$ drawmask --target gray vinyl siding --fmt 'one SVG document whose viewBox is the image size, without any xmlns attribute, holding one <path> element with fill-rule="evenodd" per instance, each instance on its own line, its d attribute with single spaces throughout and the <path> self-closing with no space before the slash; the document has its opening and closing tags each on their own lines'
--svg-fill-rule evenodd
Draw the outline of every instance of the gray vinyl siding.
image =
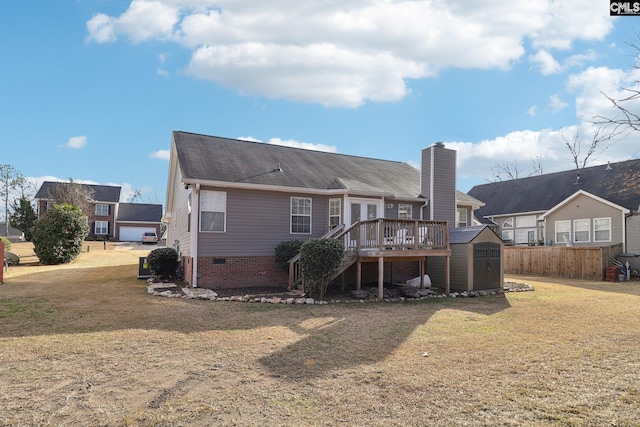
<svg viewBox="0 0 640 427">
<path fill-rule="evenodd" d="M 290 206 L 292 194 L 276 192 L 269 192 L 249 190 L 230 190 L 223 188 L 203 188 L 203 190 L 222 191 L 227 191 L 226 232 L 199 232 L 198 253 L 199 257 L 232 256 L 273 256 L 275 248 L 280 242 L 290 240 L 300 240 L 305 241 L 314 237 L 322 237 L 328 230 L 329 199 L 334 197 L 306 194 L 295 194 L 294 197 L 306 197 L 311 198 L 312 202 L 311 234 L 291 234 L 290 229 Z"/>
<path fill-rule="evenodd" d="M 391 219 L 398 219 L 399 204 L 407 204 L 412 205 L 412 219 L 420 219 L 420 213 L 421 207 L 425 204 L 418 202 L 406 202 L 395 200 L 387 200 L 384 204 L 384 217 Z M 392 207 L 388 206 L 392 205 Z"/>
<path fill-rule="evenodd" d="M 637 214 L 627 218 L 627 225 L 626 223 L 627 231 L 627 246 L 626 251 L 627 253 L 640 254 L 640 214 Z"/>
<path fill-rule="evenodd" d="M 579 195 L 546 217 L 545 241 L 553 240 L 553 245 L 565 245 L 555 241 L 555 221 L 571 220 L 571 238 L 573 242 L 574 220 L 579 219 L 588 219 L 590 225 L 589 242 L 581 243 L 572 243 L 576 246 L 606 246 L 621 243 L 623 239 L 623 216 L 621 210 L 584 195 Z M 593 218 L 611 218 L 611 242 L 594 242 L 594 227 Z"/>
<path fill-rule="evenodd" d="M 182 256 L 190 256 L 190 234 L 188 230 L 188 196 L 191 190 L 186 190 L 180 179 L 176 179 L 173 183 L 174 187 L 173 196 L 174 198 L 172 206 L 173 210 L 171 213 L 171 222 L 167 224 L 167 246 L 172 247 L 175 241 L 178 241 L 178 250 Z M 180 176 L 180 170 L 178 167 L 177 175 Z"/>
<path fill-rule="evenodd" d="M 433 146 L 427 148 L 422 151 L 421 194 L 427 197 L 433 205 L 433 217 L 431 217 L 431 207 L 427 207 L 425 211 L 426 215 L 424 219 L 444 221 L 448 221 L 451 226 L 455 226 L 456 208 L 456 151 L 437 146 Z M 431 194 L 431 184 L 433 183 L 433 194 Z M 431 165 L 433 163 L 433 174 Z"/>
</svg>

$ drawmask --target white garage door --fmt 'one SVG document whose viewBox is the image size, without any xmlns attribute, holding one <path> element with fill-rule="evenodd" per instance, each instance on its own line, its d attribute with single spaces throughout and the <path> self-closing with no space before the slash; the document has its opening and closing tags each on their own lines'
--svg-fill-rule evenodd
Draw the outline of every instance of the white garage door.
<svg viewBox="0 0 640 427">
<path fill-rule="evenodd" d="M 139 242 L 142 241 L 142 237 L 143 233 L 148 232 L 156 232 L 156 229 L 153 227 L 132 227 L 124 226 L 120 228 L 120 232 L 119 241 L 135 241 Z"/>
</svg>

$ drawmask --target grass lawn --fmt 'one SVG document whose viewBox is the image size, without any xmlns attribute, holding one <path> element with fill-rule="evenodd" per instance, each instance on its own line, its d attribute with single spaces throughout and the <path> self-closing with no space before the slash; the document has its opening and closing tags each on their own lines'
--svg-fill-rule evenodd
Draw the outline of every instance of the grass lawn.
<svg viewBox="0 0 640 427">
<path fill-rule="evenodd" d="M 342 425 L 375 426 L 529 426 L 640 425 L 640 283 L 591 282 L 511 276 L 507 279 L 533 284 L 535 291 L 465 299 L 434 299 L 402 303 L 332 304 L 319 306 L 218 302 L 156 297 L 146 294 L 146 283 L 136 279 L 138 259 L 155 247 L 123 249 L 116 245 L 92 242 L 94 247 L 72 263 L 60 266 L 39 266 L 28 243 L 15 244 L 12 250 L 23 255 L 22 265 L 10 268 L 0 289 L 0 426 L 254 426 L 331 426 Z"/>
</svg>

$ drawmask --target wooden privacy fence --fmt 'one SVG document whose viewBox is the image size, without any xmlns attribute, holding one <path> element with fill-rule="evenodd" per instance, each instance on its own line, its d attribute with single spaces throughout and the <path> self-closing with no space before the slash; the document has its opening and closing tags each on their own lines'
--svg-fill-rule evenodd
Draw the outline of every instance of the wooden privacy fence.
<svg viewBox="0 0 640 427">
<path fill-rule="evenodd" d="M 547 276 L 591 280 L 604 280 L 606 267 L 610 265 L 610 259 L 622 253 L 622 244 L 603 247 L 561 247 L 557 246 L 547 247 L 510 246 L 504 246 L 504 271 L 508 274 L 517 274 Z"/>
</svg>

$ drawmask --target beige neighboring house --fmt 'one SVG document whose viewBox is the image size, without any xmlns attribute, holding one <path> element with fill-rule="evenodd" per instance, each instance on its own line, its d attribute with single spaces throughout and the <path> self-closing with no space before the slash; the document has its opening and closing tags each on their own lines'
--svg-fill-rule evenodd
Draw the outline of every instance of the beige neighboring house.
<svg viewBox="0 0 640 427">
<path fill-rule="evenodd" d="M 498 234 L 506 241 L 518 245 L 574 246 L 578 247 L 623 245 L 623 252 L 640 255 L 640 159 L 602 165 L 474 186 L 468 194 L 481 200 L 486 204 L 475 212 L 479 220 L 494 225 Z"/>
</svg>

